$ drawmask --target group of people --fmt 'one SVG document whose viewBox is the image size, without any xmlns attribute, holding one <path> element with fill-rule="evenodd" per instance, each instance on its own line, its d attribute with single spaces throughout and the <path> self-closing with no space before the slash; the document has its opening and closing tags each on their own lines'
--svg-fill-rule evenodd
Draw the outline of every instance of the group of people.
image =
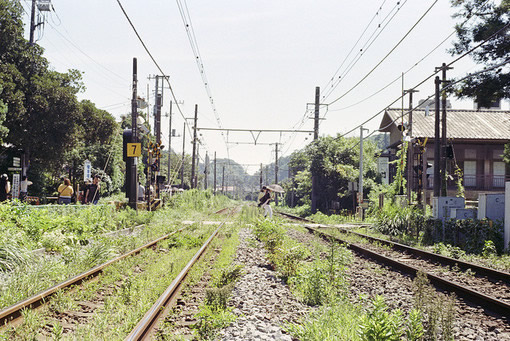
<svg viewBox="0 0 510 341">
<path fill-rule="evenodd" d="M 6 201 L 8 198 L 8 196 L 11 191 L 11 186 L 9 180 L 9 178 L 7 174 L 3 174 L 1 175 L 0 176 L 0 202 Z M 22 202 L 26 201 L 28 190 L 28 186 L 33 184 L 32 183 L 32 182 L 27 179 L 27 176 L 23 176 L 20 185 L 19 200 L 23 201 Z"/>
<path fill-rule="evenodd" d="M 100 184 L 101 178 L 97 175 L 95 175 L 92 180 L 86 182 L 82 192 L 81 199 L 81 204 L 97 204 L 100 198 Z M 58 203 L 66 205 L 71 203 L 74 192 L 74 190 L 69 179 L 64 177 L 63 184 L 59 184 L 58 191 Z"/>
</svg>

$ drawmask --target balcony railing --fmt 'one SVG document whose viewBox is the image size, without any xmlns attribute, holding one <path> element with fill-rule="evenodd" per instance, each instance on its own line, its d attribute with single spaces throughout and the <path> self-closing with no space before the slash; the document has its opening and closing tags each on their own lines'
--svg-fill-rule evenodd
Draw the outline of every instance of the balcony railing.
<svg viewBox="0 0 510 341">
<path fill-rule="evenodd" d="M 505 185 L 505 181 L 510 181 L 510 178 L 503 175 L 464 175 L 463 184 L 466 189 L 475 190 L 500 190 L 504 189 Z M 433 175 L 428 177 L 427 182 L 427 189 L 433 189 L 434 183 Z M 455 182 L 449 179 L 448 184 L 448 188 L 452 188 L 456 186 Z"/>
</svg>

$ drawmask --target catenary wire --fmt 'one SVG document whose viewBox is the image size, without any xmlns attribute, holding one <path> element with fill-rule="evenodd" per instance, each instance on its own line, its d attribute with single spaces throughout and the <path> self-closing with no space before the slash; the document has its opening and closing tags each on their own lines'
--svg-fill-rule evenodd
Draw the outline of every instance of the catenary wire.
<svg viewBox="0 0 510 341">
<path fill-rule="evenodd" d="M 392 54 L 395 50 L 407 37 L 421 21 L 430 11 L 439 0 L 435 0 L 431 5 L 425 12 L 418 20 L 408 31 L 391 50 L 372 68 L 365 76 L 346 92 L 334 100 L 327 104 L 330 105 L 335 103 L 344 97 L 351 92 L 356 88 L 365 80 Z"/>
</svg>

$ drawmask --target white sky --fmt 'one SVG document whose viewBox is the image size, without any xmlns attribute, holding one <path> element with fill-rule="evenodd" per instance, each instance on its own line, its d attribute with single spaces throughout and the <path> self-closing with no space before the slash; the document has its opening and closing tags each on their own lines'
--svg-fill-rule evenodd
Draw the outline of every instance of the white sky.
<svg viewBox="0 0 510 341">
<path fill-rule="evenodd" d="M 307 119 L 300 125 L 308 103 L 314 102 L 315 87 L 320 86 L 322 92 L 378 9 L 383 5 L 374 21 L 361 40 L 361 45 L 374 33 L 380 35 L 330 95 L 322 103 L 329 103 L 342 95 L 355 84 L 387 54 L 429 8 L 434 0 L 360 0 L 356 1 L 318 0 L 269 1 L 265 0 L 188 1 L 187 5 L 216 108 L 224 128 L 277 129 L 294 129 L 313 130 L 313 120 Z M 63 72 L 72 68 L 83 71 L 87 91 L 79 96 L 93 101 L 99 108 L 107 110 L 117 117 L 130 111 L 132 57 L 138 57 L 138 95 L 145 97 L 154 90 L 154 81 L 149 81 L 147 76 L 158 74 L 157 69 L 144 50 L 123 14 L 116 0 L 90 0 L 86 1 L 52 0 L 55 11 L 47 15 L 46 25 L 38 42 L 45 50 L 45 55 L 56 70 Z M 340 110 L 368 97 L 398 77 L 419 61 L 451 33 L 455 23 L 448 0 L 440 0 L 396 50 L 357 88 L 329 107 L 325 120 L 321 122 L 320 135 L 334 135 L 348 131 L 387 106 L 400 95 L 402 88 L 400 80 L 372 98 L 348 109 Z M 195 61 L 176 2 L 151 0 L 142 1 L 122 0 L 123 5 L 145 43 L 170 80 L 185 117 L 192 117 L 196 103 L 199 109 L 199 127 L 218 127 Z M 432 73 L 435 67 L 455 59 L 446 52 L 452 42 L 447 42 L 405 75 L 404 88 L 411 88 Z M 266 164 L 274 160 L 274 145 L 230 145 L 230 158 L 242 164 Z M 279 154 L 287 155 L 305 145 L 314 137 L 307 134 L 286 134 L 262 133 L 257 141 L 264 143 L 282 142 Z M 216 150 L 218 158 L 227 157 L 227 149 L 220 132 L 204 132 L 202 138 L 211 157 Z M 448 76 L 457 77 L 478 69 L 467 57 L 454 65 L 455 69 L 448 72 Z M 414 96 L 414 102 L 433 94 L 434 84 L 431 78 Z M 229 133 L 229 142 L 253 142 L 249 133 Z M 398 3 L 401 8 L 383 31 L 377 27 Z M 173 126 L 182 135 L 183 119 L 174 106 Z M 168 118 L 163 118 L 163 143 L 168 146 Z M 470 101 L 460 102 L 452 100 L 455 108 L 473 108 Z M 173 150 L 182 151 L 182 137 L 172 139 Z M 169 112 L 170 92 L 165 90 L 163 112 Z M 379 126 L 380 116 L 366 125 L 371 131 Z M 22 0 L 23 5 L 29 13 L 30 1 Z M 246 169 L 252 174 L 259 167 L 251 166 Z M 27 38 L 29 17 L 25 16 Z M 358 44 L 347 65 L 360 48 Z M 323 105 L 320 116 L 327 112 Z"/>
</svg>

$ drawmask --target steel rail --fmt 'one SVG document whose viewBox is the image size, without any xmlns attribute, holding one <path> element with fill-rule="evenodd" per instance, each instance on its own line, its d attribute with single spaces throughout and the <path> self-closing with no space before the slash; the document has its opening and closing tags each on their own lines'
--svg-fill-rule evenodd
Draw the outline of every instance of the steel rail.
<svg viewBox="0 0 510 341">
<path fill-rule="evenodd" d="M 8 307 L 0 311 L 0 326 L 11 323 L 22 315 L 21 311 L 27 308 L 34 309 L 46 303 L 49 298 L 58 291 L 81 283 L 85 280 L 97 276 L 108 266 L 121 260 L 138 253 L 145 249 L 149 248 L 161 241 L 168 238 L 173 235 L 186 229 L 188 227 L 184 227 L 180 229 L 158 238 L 123 255 L 117 257 L 107 262 L 97 266 L 87 271 L 49 288 L 33 296 Z"/>
<path fill-rule="evenodd" d="M 497 270 L 469 262 L 441 255 L 402 244 L 395 242 L 370 236 L 360 233 L 348 230 L 337 226 L 325 224 L 317 224 L 321 227 L 334 228 L 343 233 L 356 235 L 356 236 L 367 239 L 370 241 L 379 243 L 390 247 L 398 251 L 405 252 L 425 260 L 428 260 L 439 263 L 443 265 L 456 266 L 462 270 L 465 271 L 469 269 L 477 273 L 478 275 L 483 276 L 496 280 L 500 280 L 510 284 L 510 273 L 503 271 Z M 279 213 L 292 218 L 312 223 L 315 222 L 302 218 L 283 213 Z"/>
<path fill-rule="evenodd" d="M 482 276 L 485 276 L 496 280 L 500 280 L 510 284 L 510 273 L 493 269 L 465 261 L 460 260 L 442 255 L 437 254 L 402 244 L 395 242 L 382 239 L 351 231 L 342 228 L 336 227 L 335 228 L 344 233 L 349 233 L 369 240 L 375 242 L 377 242 L 390 247 L 396 250 L 409 253 L 424 259 L 440 263 L 443 265 L 456 266 L 465 271 L 469 269 Z M 332 227 L 331 225 L 326 227 Z"/>
<path fill-rule="evenodd" d="M 131 332 L 125 339 L 126 341 L 139 340 L 149 340 L 151 330 L 156 326 L 158 321 L 163 314 L 166 308 L 174 299 L 179 292 L 179 290 L 189 271 L 202 255 L 223 226 L 226 222 L 222 222 L 183 269 L 172 282 L 162 295 L 158 299 L 154 304 L 147 312 Z"/>
<path fill-rule="evenodd" d="M 503 301 L 468 288 L 435 275 L 429 273 L 417 268 L 400 262 L 354 244 L 352 244 L 339 238 L 305 225 L 305 228 L 312 232 L 316 233 L 326 240 L 334 240 L 342 243 L 358 254 L 388 265 L 412 276 L 415 277 L 419 271 L 424 272 L 432 284 L 441 289 L 450 292 L 455 292 L 459 296 L 488 310 L 500 314 L 506 318 L 510 318 L 510 304 Z"/>
</svg>

